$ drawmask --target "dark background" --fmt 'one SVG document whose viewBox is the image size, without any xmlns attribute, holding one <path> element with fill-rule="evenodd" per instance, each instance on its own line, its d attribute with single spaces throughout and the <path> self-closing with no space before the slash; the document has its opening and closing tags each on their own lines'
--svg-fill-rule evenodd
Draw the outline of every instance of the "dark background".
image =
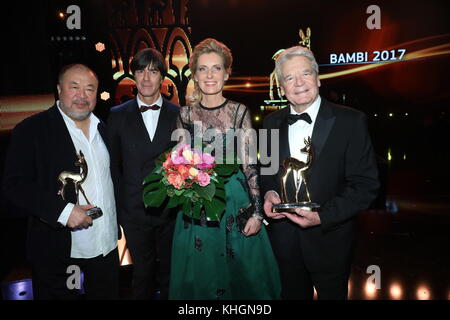
<svg viewBox="0 0 450 320">
<path fill-rule="evenodd" d="M 213 37 L 228 44 L 234 55 L 233 77 L 268 77 L 274 67 L 271 57 L 279 49 L 295 45 L 299 42 L 298 30 L 311 27 L 311 48 L 315 53 L 322 74 L 345 70 L 356 66 L 328 66 L 330 53 L 382 50 L 405 48 L 409 53 L 443 44 L 447 53 L 383 66 L 375 69 L 322 80 L 321 95 L 331 100 L 362 110 L 367 114 L 372 138 L 378 159 L 383 186 L 374 208 L 385 210 L 386 201 L 397 204 L 399 211 L 414 217 L 420 211 L 431 235 L 437 230 L 448 230 L 450 215 L 450 147 L 450 95 L 449 91 L 450 75 L 449 45 L 450 41 L 449 8 L 447 1 L 355 1 L 230 0 L 226 1 L 196 0 L 187 2 L 191 32 L 190 38 L 192 47 L 206 37 Z M 63 64 L 77 61 L 86 63 L 96 70 L 100 79 L 100 90 L 113 90 L 111 64 L 109 54 L 101 55 L 91 48 L 97 41 L 108 43 L 108 18 L 104 11 L 106 0 L 82 1 L 16 1 L 2 4 L 1 23 L 1 37 L 2 47 L 0 96 L 17 95 L 46 94 L 55 92 L 57 71 Z M 0 280 L 18 266 L 27 266 L 23 256 L 25 241 L 25 220 L 19 211 L 1 197 L 0 236 Z M 268 87 L 251 91 L 226 90 L 226 96 L 250 106 L 254 116 L 264 117 L 266 113 L 258 108 L 268 96 Z M 57 12 L 71 4 L 79 4 L 82 11 L 82 30 L 68 32 L 64 22 L 57 18 Z M 381 30 L 370 30 L 366 28 L 367 6 L 377 4 L 381 10 Z M 87 36 L 87 41 L 54 43 L 50 37 L 64 34 Z M 111 99 L 105 102 L 99 99 L 96 114 L 105 120 L 110 108 L 118 102 Z M 9 131 L 0 134 L 0 172 L 3 172 L 4 155 L 9 139 Z M 450 239 L 446 231 L 433 246 L 449 247 Z M 383 231 L 393 221 L 384 219 L 368 220 L 373 224 L 384 223 Z M 111 1 L 119 6 L 130 1 Z M 262 122 L 254 120 L 255 127 L 259 127 Z M 447 282 L 449 273 L 443 273 Z M 135 1 L 143 6 L 145 1 Z"/>
</svg>

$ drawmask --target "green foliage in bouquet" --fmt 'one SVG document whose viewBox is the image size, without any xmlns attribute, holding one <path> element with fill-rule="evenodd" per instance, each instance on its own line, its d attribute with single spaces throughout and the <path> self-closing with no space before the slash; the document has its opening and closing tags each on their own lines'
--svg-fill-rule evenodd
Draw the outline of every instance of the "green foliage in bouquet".
<svg viewBox="0 0 450 320">
<path fill-rule="evenodd" d="M 199 219 L 203 209 L 208 221 L 220 221 L 226 206 L 226 198 L 225 185 L 231 176 L 238 171 L 239 167 L 238 161 L 233 161 L 233 164 L 217 164 L 214 157 L 207 153 L 202 153 L 196 149 L 192 149 L 189 145 L 181 145 L 174 151 L 168 151 L 161 155 L 157 161 L 154 169 L 144 180 L 144 187 L 143 200 L 146 207 L 181 208 L 184 214 L 192 218 Z"/>
</svg>

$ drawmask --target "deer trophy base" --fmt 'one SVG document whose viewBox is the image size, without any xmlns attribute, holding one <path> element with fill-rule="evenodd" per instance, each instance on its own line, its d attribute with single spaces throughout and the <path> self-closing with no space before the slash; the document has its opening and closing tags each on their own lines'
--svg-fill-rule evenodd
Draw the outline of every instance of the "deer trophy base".
<svg viewBox="0 0 450 320">
<path fill-rule="evenodd" d="M 308 202 L 300 202 L 298 203 L 286 203 L 276 204 L 272 206 L 272 212 L 282 212 L 295 213 L 295 209 L 300 208 L 307 208 L 312 211 L 317 211 L 318 208 L 320 208 L 320 205 L 316 203 Z"/>
<path fill-rule="evenodd" d="M 100 217 L 104 214 L 103 213 L 100 207 L 95 207 L 86 211 L 86 214 L 92 218 L 93 219 L 95 219 Z"/>
</svg>

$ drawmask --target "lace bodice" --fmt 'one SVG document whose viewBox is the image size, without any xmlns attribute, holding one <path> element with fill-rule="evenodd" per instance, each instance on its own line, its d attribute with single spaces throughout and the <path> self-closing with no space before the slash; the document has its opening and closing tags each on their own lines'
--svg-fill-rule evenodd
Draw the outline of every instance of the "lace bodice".
<svg viewBox="0 0 450 320">
<path fill-rule="evenodd" d="M 177 122 L 177 128 L 186 129 L 186 133 L 189 132 L 190 137 L 186 134 L 182 137 L 183 143 L 187 143 L 199 149 L 203 146 L 203 150 L 210 152 L 215 156 L 217 161 L 229 161 L 226 157 L 236 152 L 242 165 L 242 170 L 246 178 L 242 185 L 248 192 L 253 204 L 255 205 L 255 213 L 262 216 L 262 205 L 258 183 L 257 170 L 257 152 L 256 148 L 257 142 L 256 132 L 248 129 L 252 129 L 250 113 L 248 109 L 245 105 L 227 99 L 222 105 L 212 108 L 203 107 L 201 104 L 197 107 L 181 106 L 179 118 Z M 216 154 L 221 150 L 222 154 Z"/>
</svg>

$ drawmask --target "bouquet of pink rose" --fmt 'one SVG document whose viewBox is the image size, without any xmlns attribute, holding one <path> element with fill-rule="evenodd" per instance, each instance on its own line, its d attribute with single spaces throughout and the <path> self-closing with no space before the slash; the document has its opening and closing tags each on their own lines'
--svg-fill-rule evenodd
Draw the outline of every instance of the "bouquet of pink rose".
<svg viewBox="0 0 450 320">
<path fill-rule="evenodd" d="M 225 188 L 225 184 L 228 180 L 239 168 L 238 164 L 234 160 L 234 164 L 217 164 L 214 157 L 208 153 L 204 153 L 185 144 L 179 146 L 173 151 L 167 151 L 157 160 L 155 168 L 144 180 L 144 187 L 143 200 L 146 207 L 159 207 L 164 206 L 168 208 L 182 207 L 184 214 L 193 218 L 200 219 L 200 213 L 204 209 L 207 220 L 214 221 L 220 221 L 225 209 L 225 201 L 226 197 Z"/>
</svg>

